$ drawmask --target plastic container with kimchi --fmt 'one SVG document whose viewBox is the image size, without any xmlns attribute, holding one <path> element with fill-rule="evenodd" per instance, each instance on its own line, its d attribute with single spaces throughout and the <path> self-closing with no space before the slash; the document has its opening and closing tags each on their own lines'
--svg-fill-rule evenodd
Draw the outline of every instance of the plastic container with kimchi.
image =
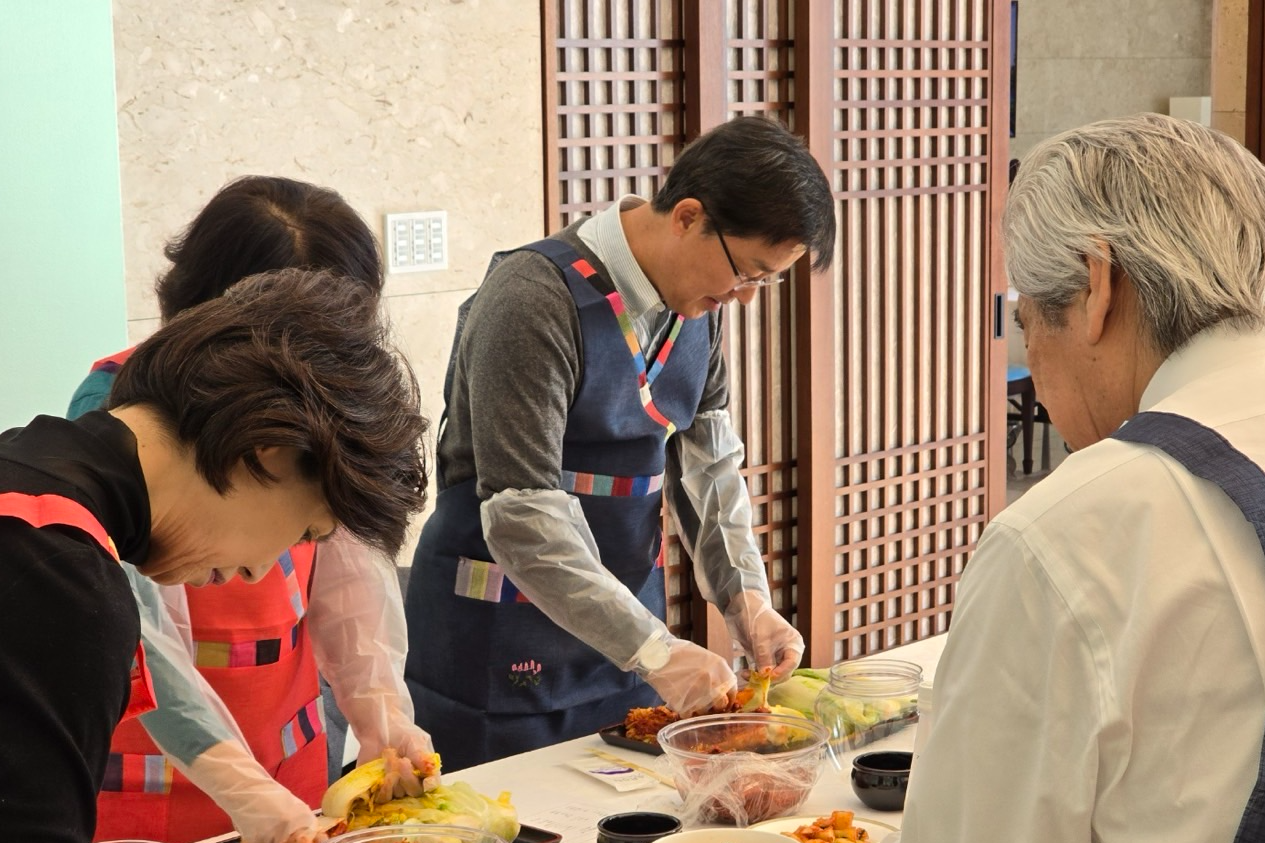
<svg viewBox="0 0 1265 843">
<path fill-rule="evenodd" d="M 702 823 L 730 823 L 741 826 L 792 813 L 803 803 L 818 780 L 825 751 L 827 732 L 822 725 L 806 718 L 781 714 L 747 712 L 710 715 L 682 720 L 661 729 L 657 738 L 668 758 L 677 791 L 685 802 L 681 817 L 686 826 Z"/>
</svg>

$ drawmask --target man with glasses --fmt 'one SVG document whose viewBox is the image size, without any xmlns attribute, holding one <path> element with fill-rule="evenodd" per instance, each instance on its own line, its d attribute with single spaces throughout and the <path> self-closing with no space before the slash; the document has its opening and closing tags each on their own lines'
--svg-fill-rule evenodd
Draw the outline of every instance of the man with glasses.
<svg viewBox="0 0 1265 843">
<path fill-rule="evenodd" d="M 729 704 L 737 685 L 730 661 L 667 631 L 659 517 L 664 493 L 703 595 L 717 606 L 752 668 L 770 668 L 782 679 L 800 662 L 803 638 L 772 608 L 764 565 L 752 534 L 750 503 L 739 470 L 744 452 L 728 418 L 728 384 L 721 343 L 721 305 L 751 302 L 760 286 L 777 283 L 805 253 L 820 272 L 833 258 L 836 225 L 830 183 L 802 142 L 775 121 L 741 117 L 710 131 L 684 149 L 652 202 L 628 195 L 609 209 L 537 243 L 496 256 L 478 293 L 462 306 L 445 388 L 446 420 L 438 445 L 438 503 L 421 536 L 406 601 L 411 639 L 406 674 L 419 716 L 450 771 L 581 735 L 622 720 L 629 708 L 664 703 L 685 714 Z"/>
</svg>

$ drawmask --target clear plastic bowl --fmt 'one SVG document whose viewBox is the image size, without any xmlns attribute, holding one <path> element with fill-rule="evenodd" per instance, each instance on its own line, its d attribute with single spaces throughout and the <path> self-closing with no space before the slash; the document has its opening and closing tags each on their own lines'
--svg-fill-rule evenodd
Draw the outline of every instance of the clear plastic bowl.
<svg viewBox="0 0 1265 843">
<path fill-rule="evenodd" d="M 508 843 L 497 835 L 481 829 L 461 826 L 418 823 L 413 824 L 382 826 L 354 830 L 330 838 L 330 843 Z"/>
<path fill-rule="evenodd" d="M 668 760 L 676 787 L 685 804 L 682 819 L 687 826 L 698 823 L 730 823 L 741 826 L 793 813 L 805 801 L 820 775 L 827 737 L 825 727 L 805 718 L 788 715 L 752 712 L 709 715 L 681 720 L 659 731 L 658 740 Z"/>
</svg>

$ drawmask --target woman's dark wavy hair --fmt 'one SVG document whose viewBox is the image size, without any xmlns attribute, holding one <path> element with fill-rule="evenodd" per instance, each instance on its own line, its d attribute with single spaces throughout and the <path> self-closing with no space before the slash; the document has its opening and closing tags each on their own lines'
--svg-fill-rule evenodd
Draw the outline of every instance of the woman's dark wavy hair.
<svg viewBox="0 0 1265 843">
<path fill-rule="evenodd" d="M 820 272 L 828 268 L 833 260 L 836 235 L 835 204 L 829 180 L 802 140 L 776 121 L 761 117 L 739 117 L 717 126 L 686 146 L 671 168 L 666 180 L 652 202 L 656 213 L 668 213 L 682 199 L 693 198 L 701 202 L 707 214 L 709 229 L 719 228 L 723 234 L 747 238 L 760 238 L 770 244 L 803 243 L 813 257 L 813 270 Z"/>
<path fill-rule="evenodd" d="M 288 445 L 300 450 L 303 473 L 320 483 L 333 516 L 358 538 L 392 556 L 400 550 L 410 515 L 425 506 L 428 470 L 420 441 L 430 425 L 420 411 L 419 391 L 412 369 L 390 345 L 374 291 L 327 271 L 286 269 L 245 278 L 221 296 L 179 314 L 138 347 L 116 376 L 108 406 L 142 405 L 157 412 L 177 442 L 192 448 L 198 471 L 219 494 L 230 491 L 232 470 L 241 462 L 262 483 L 276 482 L 257 457 L 257 448 Z"/>
<path fill-rule="evenodd" d="M 383 269 L 377 242 L 363 219 L 333 190 L 282 177 L 250 175 L 224 185 L 181 234 L 168 242 L 163 252 L 173 266 L 156 280 L 155 288 L 164 322 L 183 310 L 219 296 L 233 284 L 249 275 L 284 268 L 328 269 L 366 285 L 379 295 L 383 284 Z"/>
</svg>

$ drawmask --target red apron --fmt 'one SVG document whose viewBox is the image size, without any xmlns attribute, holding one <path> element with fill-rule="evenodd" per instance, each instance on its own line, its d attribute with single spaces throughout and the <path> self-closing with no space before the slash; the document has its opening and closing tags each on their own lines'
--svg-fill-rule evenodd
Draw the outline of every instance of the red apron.
<svg viewBox="0 0 1265 843">
<path fill-rule="evenodd" d="M 113 558 L 122 564 L 115 544 L 99 520 L 81 504 L 71 499 L 52 494 L 31 495 L 17 492 L 0 492 L 0 517 L 11 517 L 37 528 L 52 526 L 67 526 L 83 531 Z M 131 691 L 123 719 L 128 720 L 155 708 L 154 692 L 150 675 L 146 665 L 143 648 L 138 640 L 131 672 Z"/>
<path fill-rule="evenodd" d="M 317 672 L 304 622 L 315 546 L 307 543 L 293 546 L 259 583 L 247 585 L 237 578 L 220 587 L 186 588 L 198 669 L 231 711 L 257 761 L 281 784 L 313 807 L 319 804 L 327 784 L 326 740 L 320 705 Z M 114 734 L 105 785 L 98 799 L 98 823 L 94 840 L 129 837 L 184 843 L 232 830 L 228 816 L 170 765 L 137 721 L 121 724 Z"/>
<path fill-rule="evenodd" d="M 94 372 L 103 371 L 112 374 L 116 373 L 130 357 L 135 350 L 135 346 L 94 362 L 90 368 L 90 372 Z"/>
</svg>

